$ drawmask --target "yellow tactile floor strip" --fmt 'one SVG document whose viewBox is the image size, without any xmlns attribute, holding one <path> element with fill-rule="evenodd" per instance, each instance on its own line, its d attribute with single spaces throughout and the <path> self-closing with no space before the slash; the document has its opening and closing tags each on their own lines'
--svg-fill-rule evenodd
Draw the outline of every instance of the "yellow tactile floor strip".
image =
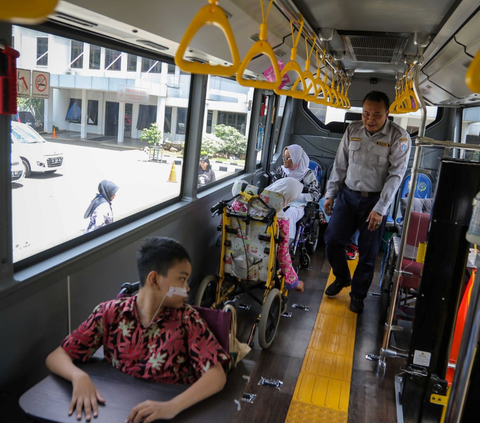
<svg viewBox="0 0 480 423">
<path fill-rule="evenodd" d="M 348 417 L 348 409 L 355 339 L 357 315 L 349 310 L 350 298 L 350 288 L 346 288 L 333 299 L 324 296 L 321 303 L 320 307 L 289 409 L 285 423 L 307 422 L 312 423 L 347 423 Z M 353 272 L 359 260 L 349 261 L 350 272 Z M 328 286 L 336 279 L 331 271 L 326 285 Z"/>
</svg>

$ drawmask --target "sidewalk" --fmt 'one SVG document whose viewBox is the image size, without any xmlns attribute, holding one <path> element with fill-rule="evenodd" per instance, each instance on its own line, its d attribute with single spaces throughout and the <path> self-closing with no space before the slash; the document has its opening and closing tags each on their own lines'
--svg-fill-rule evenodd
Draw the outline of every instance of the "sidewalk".
<svg viewBox="0 0 480 423">
<path fill-rule="evenodd" d="M 47 140 L 56 143 L 91 147 L 100 148 L 126 150 L 136 149 L 137 150 L 142 150 L 149 145 L 146 141 L 142 141 L 138 139 L 134 139 L 125 137 L 124 142 L 118 144 L 116 136 L 103 136 L 96 134 L 88 134 L 86 138 L 82 139 L 79 132 L 65 131 L 57 131 L 55 140 L 52 138 L 52 134 L 41 133 L 41 136 Z"/>
<path fill-rule="evenodd" d="M 96 134 L 88 134 L 86 138 L 82 139 L 79 132 L 65 131 L 56 131 L 56 139 L 52 138 L 52 134 L 39 133 L 46 141 L 62 144 L 108 149 L 124 151 L 131 150 L 137 150 L 142 151 L 149 146 L 147 142 L 135 139 L 125 137 L 124 143 L 117 143 L 117 136 L 104 136 Z M 211 164 L 214 171 L 235 172 L 243 171 L 244 165 L 240 164 L 211 160 Z M 183 165 L 183 156 L 176 156 L 168 151 L 164 151 L 159 162 L 170 164 L 174 161 L 176 165 Z"/>
</svg>

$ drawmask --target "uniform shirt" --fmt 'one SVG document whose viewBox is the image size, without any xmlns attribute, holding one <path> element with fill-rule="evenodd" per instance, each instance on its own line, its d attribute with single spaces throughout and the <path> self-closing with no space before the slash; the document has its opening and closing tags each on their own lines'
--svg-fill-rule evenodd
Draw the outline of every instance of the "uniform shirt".
<svg viewBox="0 0 480 423">
<path fill-rule="evenodd" d="M 386 215 L 406 171 L 410 155 L 411 141 L 409 134 L 401 127 L 387 119 L 383 128 L 374 134 L 370 134 L 365 128 L 362 121 L 351 123 L 348 127 L 343 137 L 336 155 L 335 162 L 327 186 L 326 198 L 336 198 L 339 190 L 345 185 L 354 191 L 381 192 L 380 198 L 373 210 L 382 215 Z"/>
<path fill-rule="evenodd" d="M 74 360 L 88 361 L 102 344 L 104 348 L 104 357 L 112 366 L 134 377 L 168 384 L 192 384 L 219 361 L 225 367 L 230 359 L 196 310 L 187 305 L 179 309 L 164 308 L 156 320 L 148 328 L 144 328 L 137 314 L 136 303 L 136 296 L 106 302 L 98 305 L 90 316 L 81 326 L 66 337 L 61 346 Z"/>
</svg>

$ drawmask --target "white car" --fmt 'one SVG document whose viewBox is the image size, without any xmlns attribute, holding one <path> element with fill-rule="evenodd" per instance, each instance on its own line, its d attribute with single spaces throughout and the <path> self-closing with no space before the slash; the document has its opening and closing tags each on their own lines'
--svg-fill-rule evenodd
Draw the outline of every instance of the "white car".
<svg viewBox="0 0 480 423">
<path fill-rule="evenodd" d="M 62 168 L 64 159 L 63 154 L 58 148 L 56 144 L 48 142 L 33 129 L 28 125 L 19 122 L 11 121 L 11 130 L 12 153 L 20 157 L 24 168 L 24 177 L 29 177 L 32 172 L 36 172 L 53 173 Z"/>
<path fill-rule="evenodd" d="M 19 181 L 22 177 L 24 173 L 24 168 L 21 160 L 19 156 L 12 153 L 11 156 L 11 180 L 12 182 Z"/>
</svg>

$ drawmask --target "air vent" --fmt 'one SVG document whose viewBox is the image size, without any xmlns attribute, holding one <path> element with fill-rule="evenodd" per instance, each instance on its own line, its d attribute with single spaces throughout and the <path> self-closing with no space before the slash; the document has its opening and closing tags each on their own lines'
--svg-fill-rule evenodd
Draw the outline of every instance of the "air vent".
<svg viewBox="0 0 480 423">
<path fill-rule="evenodd" d="M 408 40 L 408 34 L 396 34 L 391 36 L 346 34 L 340 34 L 344 44 L 345 48 L 350 59 L 355 62 L 386 63 L 397 63 L 402 56 Z"/>
<path fill-rule="evenodd" d="M 165 46 L 152 42 L 148 40 L 144 40 L 140 39 L 142 40 L 135 40 L 139 43 L 146 46 L 157 49 L 162 51 L 169 50 L 169 48 Z"/>
<path fill-rule="evenodd" d="M 94 27 L 98 26 L 97 24 L 66 14 L 58 12 L 52 17 L 60 19 L 64 21 L 72 22 L 86 27 Z"/>
</svg>

